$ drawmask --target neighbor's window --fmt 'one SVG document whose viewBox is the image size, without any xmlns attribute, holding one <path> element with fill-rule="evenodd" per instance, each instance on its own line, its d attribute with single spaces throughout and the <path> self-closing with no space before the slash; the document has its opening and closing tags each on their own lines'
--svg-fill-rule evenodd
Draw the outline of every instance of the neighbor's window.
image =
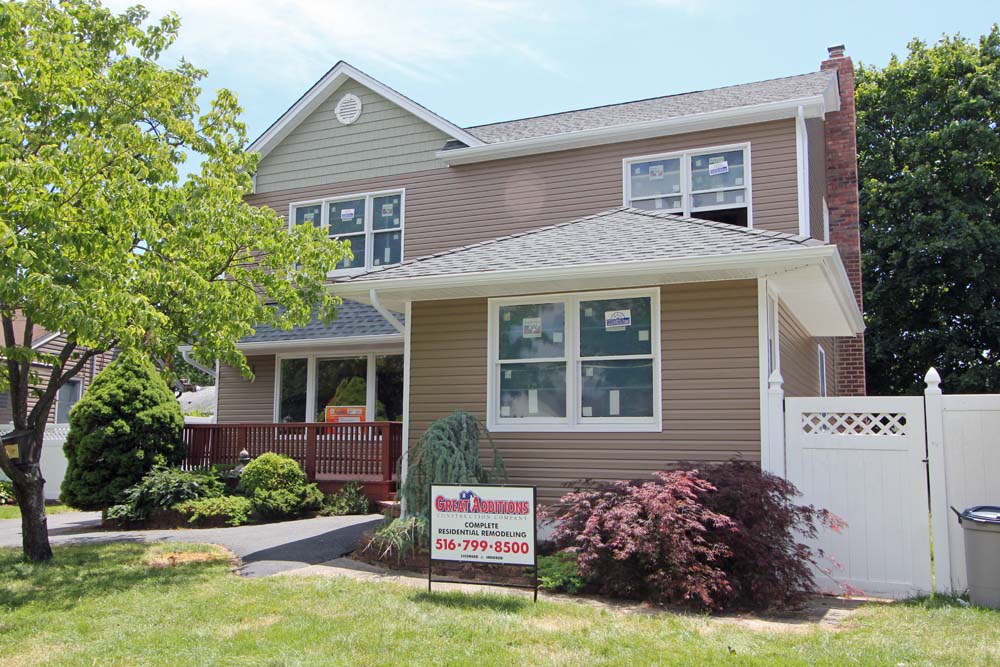
<svg viewBox="0 0 1000 667">
<path fill-rule="evenodd" d="M 750 183 L 748 146 L 738 146 L 718 149 L 685 151 L 666 155 L 625 159 L 625 204 L 640 209 L 655 210 L 743 226 L 751 226 L 749 189 Z"/>
<path fill-rule="evenodd" d="M 660 384 L 658 376 L 659 337 L 657 316 L 658 290 L 645 290 L 561 295 L 536 299 L 492 300 L 490 312 L 491 375 L 488 420 L 490 427 L 499 430 L 658 430 Z"/>
<path fill-rule="evenodd" d="M 354 259 L 345 258 L 338 263 L 335 270 L 369 270 L 383 266 L 400 263 L 403 255 L 402 241 L 403 229 L 403 192 L 364 194 L 292 205 L 290 213 L 291 224 L 310 224 L 327 230 L 329 237 L 345 241 L 350 245 Z"/>
<path fill-rule="evenodd" d="M 69 413 L 73 406 L 80 400 L 82 392 L 82 382 L 79 380 L 70 380 L 59 389 L 57 394 L 56 409 L 56 423 L 61 424 L 69 423 Z"/>
</svg>

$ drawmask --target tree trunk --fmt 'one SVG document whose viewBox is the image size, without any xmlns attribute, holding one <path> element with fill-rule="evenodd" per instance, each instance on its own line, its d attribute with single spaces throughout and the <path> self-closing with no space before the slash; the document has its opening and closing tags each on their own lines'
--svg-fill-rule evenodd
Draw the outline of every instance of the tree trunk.
<svg viewBox="0 0 1000 667">
<path fill-rule="evenodd" d="M 17 466 L 12 478 L 15 494 L 21 514 L 22 530 L 22 542 L 24 555 L 33 562 L 49 561 L 53 555 L 48 539 L 44 492 L 44 481 L 38 461 Z"/>
</svg>

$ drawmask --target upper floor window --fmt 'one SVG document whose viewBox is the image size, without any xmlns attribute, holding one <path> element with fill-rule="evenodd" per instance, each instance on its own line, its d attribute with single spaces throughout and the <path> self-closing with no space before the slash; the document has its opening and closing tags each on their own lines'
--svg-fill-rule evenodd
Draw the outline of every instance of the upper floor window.
<svg viewBox="0 0 1000 667">
<path fill-rule="evenodd" d="M 624 159 L 625 177 L 624 199 L 626 205 L 641 209 L 660 211 L 743 226 L 751 226 L 749 144 L 708 149 L 698 149 L 660 155 Z"/>
<path fill-rule="evenodd" d="M 349 242 L 354 259 L 343 258 L 335 267 L 335 271 L 358 272 L 401 262 L 403 255 L 404 193 L 399 191 L 353 195 L 291 205 L 290 218 L 293 224 L 309 224 L 326 229 L 330 237 Z"/>
</svg>

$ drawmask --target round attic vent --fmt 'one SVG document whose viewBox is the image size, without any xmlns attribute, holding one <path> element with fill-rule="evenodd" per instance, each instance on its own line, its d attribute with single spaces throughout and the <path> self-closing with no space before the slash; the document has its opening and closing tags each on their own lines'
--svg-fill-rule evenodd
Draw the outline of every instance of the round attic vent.
<svg viewBox="0 0 1000 667">
<path fill-rule="evenodd" d="M 345 95 L 340 99 L 335 108 L 335 114 L 337 119 L 341 124 L 348 125 L 354 122 L 360 117 L 362 110 L 362 101 L 355 95 L 350 93 Z"/>
</svg>

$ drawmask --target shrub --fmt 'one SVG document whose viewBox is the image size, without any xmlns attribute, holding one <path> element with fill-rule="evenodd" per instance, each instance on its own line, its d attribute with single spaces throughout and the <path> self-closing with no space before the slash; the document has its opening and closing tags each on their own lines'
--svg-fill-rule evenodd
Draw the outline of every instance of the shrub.
<svg viewBox="0 0 1000 667">
<path fill-rule="evenodd" d="M 358 482 L 349 482 L 333 494 L 327 495 L 324 499 L 320 514 L 324 516 L 333 516 L 367 514 L 370 509 L 370 502 L 363 489 L 363 485 Z"/>
<path fill-rule="evenodd" d="M 586 581 L 580 573 L 576 553 L 562 551 L 551 555 L 538 557 L 538 571 L 539 587 L 544 589 L 575 594 L 581 591 L 586 585 Z"/>
<path fill-rule="evenodd" d="M 451 415 L 433 422 L 410 451 L 407 474 L 400 490 L 409 514 L 420 518 L 425 524 L 429 519 L 430 504 L 429 493 L 429 484 L 453 484 L 502 483 L 506 481 L 506 473 L 502 459 L 494 446 L 492 467 L 488 469 L 481 465 L 479 446 L 481 429 L 475 417 L 465 412 L 457 411 Z"/>
<path fill-rule="evenodd" d="M 387 516 L 385 523 L 378 529 L 365 546 L 363 550 L 374 554 L 377 560 L 393 560 L 400 562 L 410 555 L 416 552 L 419 546 L 424 543 L 427 535 L 427 524 L 423 519 L 414 516 L 405 519 L 397 518 L 390 521 Z"/>
<path fill-rule="evenodd" d="M 791 500 L 797 493 L 794 486 L 747 463 L 728 463 L 704 469 L 655 473 L 655 480 L 642 482 L 618 482 L 594 489 L 576 491 L 563 497 L 548 515 L 558 520 L 553 537 L 558 546 L 576 551 L 581 575 L 599 586 L 601 593 L 675 603 L 714 610 L 732 606 L 763 608 L 790 604 L 815 587 L 809 567 L 818 555 L 796 540 L 798 536 L 813 537 L 821 523 L 838 529 L 842 522 L 823 510 L 793 504 Z"/>
<path fill-rule="evenodd" d="M 791 501 L 800 494 L 793 484 L 775 475 L 762 471 L 754 464 L 743 462 L 731 462 L 702 468 L 701 473 L 717 490 L 703 498 L 707 508 L 732 518 L 736 529 L 719 534 L 731 555 L 721 562 L 720 567 L 725 571 L 732 590 L 731 602 L 737 605 L 760 609 L 772 606 L 787 606 L 799 602 L 804 594 L 815 589 L 812 568 L 823 555 L 800 542 L 799 538 L 815 538 L 821 525 L 839 531 L 844 525 L 843 521 L 827 511 L 796 504 Z"/>
<path fill-rule="evenodd" d="M 161 466 L 153 469 L 137 484 L 126 490 L 124 494 L 125 501 L 124 505 L 129 508 L 127 519 L 140 520 L 147 518 L 151 512 L 157 509 L 167 509 L 185 501 L 222 496 L 224 489 L 223 484 L 213 477 Z"/>
<path fill-rule="evenodd" d="M 594 490 L 582 490 L 565 495 L 552 514 L 558 521 L 552 538 L 558 546 L 576 550 L 581 575 L 598 583 L 602 594 L 688 604 L 710 608 L 718 607 L 717 600 L 726 598 L 730 590 L 725 574 L 716 564 L 729 554 L 727 547 L 714 536 L 717 532 L 735 529 L 729 517 L 711 511 L 701 503 L 701 496 L 715 489 L 694 471 L 655 472 L 655 480 L 643 482 L 619 482 Z"/>
<path fill-rule="evenodd" d="M 238 526 L 247 523 L 253 510 L 253 504 L 250 499 L 242 496 L 220 496 L 187 501 L 174 506 L 175 510 L 188 518 L 188 522 L 194 524 L 209 522 L 214 519 L 223 519 L 227 526 Z"/>
<path fill-rule="evenodd" d="M 245 465 L 240 481 L 241 488 L 253 502 L 254 510 L 264 518 L 277 519 L 297 516 L 305 512 L 319 509 L 323 500 L 323 495 L 316 485 L 307 482 L 307 477 L 297 462 L 289 457 L 273 453 L 265 453 Z"/>
<path fill-rule="evenodd" d="M 0 505 L 14 504 L 16 500 L 14 495 L 13 484 L 8 481 L 0 481 Z"/>
<path fill-rule="evenodd" d="M 187 455 L 181 437 L 184 422 L 178 402 L 149 359 L 137 353 L 125 353 L 100 373 L 70 413 L 70 427 L 64 447 L 67 460 L 67 470 L 61 489 L 63 502 L 80 509 L 101 509 L 122 502 L 124 490 L 136 484 L 159 462 L 168 465 L 179 465 Z"/>
</svg>

